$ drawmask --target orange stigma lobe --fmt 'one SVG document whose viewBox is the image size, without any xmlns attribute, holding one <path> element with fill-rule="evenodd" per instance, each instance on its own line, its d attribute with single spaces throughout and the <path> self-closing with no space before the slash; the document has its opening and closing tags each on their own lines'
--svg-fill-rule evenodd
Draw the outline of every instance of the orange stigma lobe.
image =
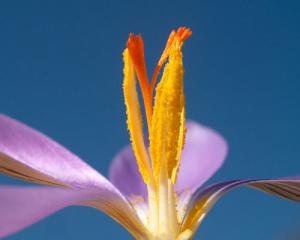
<svg viewBox="0 0 300 240">
<path fill-rule="evenodd" d="M 138 79 L 142 94 L 144 102 L 145 109 L 148 126 L 150 126 L 151 122 L 152 112 L 152 95 L 150 92 L 146 67 L 144 53 L 144 44 L 141 35 L 134 36 L 134 35 L 135 34 L 131 33 L 127 42 L 127 47 L 134 66 L 135 71 Z"/>
<path fill-rule="evenodd" d="M 170 50 L 175 42 L 183 42 L 191 36 L 192 32 L 189 28 L 183 27 L 179 27 L 176 32 L 175 30 L 171 31 L 163 52 L 154 70 L 150 83 L 149 83 L 146 66 L 144 52 L 144 44 L 141 35 L 136 36 L 132 33 L 130 33 L 127 43 L 127 48 L 135 70 L 139 83 L 144 102 L 145 111 L 146 113 L 146 117 L 149 129 L 150 129 L 152 117 L 153 109 L 152 102 L 154 89 L 156 82 L 157 78 L 162 67 L 168 58 L 170 53 Z"/>
<path fill-rule="evenodd" d="M 182 42 L 186 41 L 192 34 L 192 32 L 189 28 L 183 27 L 179 27 L 177 31 L 173 30 L 170 34 L 168 39 L 164 50 L 155 68 L 153 75 L 151 79 L 150 88 L 151 96 L 153 93 L 154 89 L 157 78 L 162 67 L 165 62 L 169 56 L 169 53 L 172 46 L 176 39 Z"/>
</svg>

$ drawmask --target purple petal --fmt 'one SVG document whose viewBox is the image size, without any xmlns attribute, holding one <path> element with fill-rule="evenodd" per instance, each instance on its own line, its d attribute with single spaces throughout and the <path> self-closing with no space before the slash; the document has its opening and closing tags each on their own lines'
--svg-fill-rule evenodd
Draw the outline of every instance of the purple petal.
<svg viewBox="0 0 300 240">
<path fill-rule="evenodd" d="M 179 170 L 179 174 L 176 186 L 176 191 L 182 192 L 188 189 L 191 193 L 200 186 L 217 171 L 222 164 L 227 154 L 227 146 L 226 142 L 218 133 L 211 129 L 192 121 L 187 121 L 187 132 L 186 143 L 183 151 Z M 114 185 L 124 194 L 127 196 L 138 195 L 146 196 L 146 188 L 139 173 L 135 158 L 131 146 L 127 146 L 118 153 L 111 163 L 109 174 L 109 178 Z"/>
<path fill-rule="evenodd" d="M 128 145 L 121 150 L 115 157 L 111 163 L 109 171 L 109 178 L 112 183 L 126 196 L 130 198 L 138 195 L 142 196 L 146 199 L 147 193 L 146 186 L 142 179 L 141 175 L 140 175 L 137 164 L 131 145 Z"/>
<path fill-rule="evenodd" d="M 224 194 L 233 189 L 240 186 L 247 186 L 252 187 L 267 193 L 287 199 L 293 201 L 300 202 L 300 177 L 290 177 L 281 179 L 276 179 L 242 180 L 237 180 L 218 183 L 197 191 L 193 194 L 189 203 L 187 209 L 184 219 L 182 223 L 182 230 L 189 228 L 195 231 L 203 219 L 209 211 L 214 205 Z"/>
<path fill-rule="evenodd" d="M 92 194 L 97 193 L 97 198 L 86 203 L 105 212 L 123 225 L 132 232 L 136 234 L 142 229 L 141 224 L 131 205 L 125 197 L 104 177 L 76 156 L 51 139 L 23 124 L 4 115 L 0 115 L 0 172 L 26 180 L 38 183 L 71 187 L 79 192 L 84 190 Z"/>
<path fill-rule="evenodd" d="M 0 172 L 27 180 L 40 183 L 56 185 L 66 185 L 78 187 L 95 186 L 101 185 L 104 182 L 108 182 L 100 174 L 72 153 L 60 145 L 41 133 L 21 123 L 6 116 L 0 114 Z"/>
<path fill-rule="evenodd" d="M 193 121 L 187 121 L 187 131 L 186 142 L 182 154 L 179 171 L 178 179 L 176 185 L 176 191 L 181 192 L 186 190 L 190 190 L 192 192 L 198 188 L 214 174 L 222 165 L 224 161 L 227 154 L 228 147 L 226 142 L 222 136 L 215 131 L 209 128 L 199 124 Z"/>
<path fill-rule="evenodd" d="M 141 239 L 143 236 L 142 227 L 133 210 L 133 209 L 125 205 L 117 199 L 109 192 L 104 192 L 79 189 L 70 189 L 46 187 L 18 187 L 0 186 L 0 237 L 4 237 L 16 232 L 34 223 L 63 208 L 73 205 L 85 205 L 98 208 L 111 215 L 122 224 L 137 238 Z M 122 217 L 118 216 L 120 213 Z"/>
</svg>

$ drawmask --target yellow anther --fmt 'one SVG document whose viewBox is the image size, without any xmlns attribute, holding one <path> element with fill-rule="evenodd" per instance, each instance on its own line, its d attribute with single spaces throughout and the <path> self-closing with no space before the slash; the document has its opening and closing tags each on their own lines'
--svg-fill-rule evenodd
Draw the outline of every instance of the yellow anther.
<svg viewBox="0 0 300 240">
<path fill-rule="evenodd" d="M 173 183 L 174 184 L 175 184 L 177 179 L 177 175 L 180 163 L 181 155 L 183 147 L 184 147 L 186 134 L 185 119 L 185 107 L 183 107 L 181 114 L 181 120 L 179 134 L 178 146 L 176 160 L 176 164 L 173 168 L 172 170 L 171 179 Z"/>
<path fill-rule="evenodd" d="M 126 48 L 123 54 L 124 66 L 124 77 L 123 88 L 126 108 L 127 118 L 127 123 L 132 145 L 137 162 L 139 169 L 145 183 L 149 185 L 151 178 L 151 172 L 150 163 L 146 149 L 144 141 L 143 129 L 142 118 L 136 85 L 135 74 L 133 65 L 127 49 Z"/>
<path fill-rule="evenodd" d="M 183 88 L 183 68 L 181 46 L 182 48 L 182 41 L 177 37 L 170 50 L 169 61 L 166 66 L 161 80 L 157 87 L 151 127 L 150 132 L 150 154 L 151 156 L 155 182 L 158 183 L 161 173 L 161 169 L 166 169 L 168 178 L 175 182 L 181 154 L 184 142 L 185 131 L 184 122 L 184 108 L 185 104 Z"/>
</svg>

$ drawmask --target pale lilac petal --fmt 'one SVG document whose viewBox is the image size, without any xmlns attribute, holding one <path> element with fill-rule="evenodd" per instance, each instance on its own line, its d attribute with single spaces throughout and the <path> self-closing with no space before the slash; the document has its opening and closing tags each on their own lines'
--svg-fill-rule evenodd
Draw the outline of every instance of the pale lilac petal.
<svg viewBox="0 0 300 240">
<path fill-rule="evenodd" d="M 227 153 L 227 143 L 217 132 L 209 128 L 203 126 L 193 121 L 187 121 L 187 130 L 186 143 L 182 155 L 176 187 L 177 192 L 189 191 L 191 193 L 199 187 L 218 170 L 223 163 Z M 146 196 L 146 188 L 139 173 L 135 158 L 131 146 L 129 145 L 119 152 L 113 160 L 110 167 L 109 178 L 114 185 L 124 194 L 128 196 L 135 195 L 139 195 Z"/>
<path fill-rule="evenodd" d="M 218 183 L 196 191 L 192 196 L 188 205 L 186 213 L 182 223 L 182 230 L 189 228 L 195 232 L 197 228 L 203 219 L 214 205 L 224 194 L 237 187 L 242 186 L 248 186 L 262 191 L 277 196 L 293 201 L 300 202 L 300 177 L 287 177 L 289 178 L 275 179 L 269 179 L 247 180 L 236 180 Z"/>
<path fill-rule="evenodd" d="M 4 115 L 0 115 L 0 172 L 27 180 L 40 183 L 56 185 L 66 185 L 78 187 L 95 186 L 100 185 L 107 180 L 96 171 L 72 153 L 60 145 L 41 133 L 23 124 Z"/>
<path fill-rule="evenodd" d="M 142 179 L 142 178 L 139 172 L 137 164 L 131 145 L 125 147 L 116 155 L 111 163 L 109 170 L 109 180 L 125 195 L 130 198 L 138 195 L 142 196 L 146 199 L 147 193 L 146 186 Z"/>
<path fill-rule="evenodd" d="M 187 121 L 187 131 L 186 142 L 182 154 L 179 171 L 178 178 L 176 185 L 176 190 L 180 192 L 188 190 L 192 192 L 198 188 L 214 174 L 222 165 L 226 157 L 228 149 L 227 144 L 224 138 L 214 130 L 199 124 L 193 121 Z"/>
<path fill-rule="evenodd" d="M 86 190 L 92 194 L 97 193 L 97 197 L 94 202 L 92 198 L 89 204 L 96 207 L 105 212 L 129 229 L 135 229 L 130 231 L 136 233 L 141 225 L 141 224 L 131 205 L 125 197 L 104 177 L 76 156 L 57 143 L 40 133 L 23 124 L 4 115 L 0 115 L 0 173 L 3 173 L 37 183 L 52 185 L 67 186 L 78 191 Z"/>
<path fill-rule="evenodd" d="M 113 216 L 116 220 L 122 224 L 137 238 L 141 239 L 144 235 L 143 228 L 140 222 L 137 218 L 133 209 L 125 205 L 117 199 L 109 192 L 94 191 L 85 189 L 70 189 L 47 187 L 22 187 L 0 186 L 0 237 L 4 237 L 9 235 L 29 226 L 34 223 L 63 208 L 73 205 L 82 205 L 95 207 Z M 118 217 L 121 213 L 122 217 Z"/>
</svg>

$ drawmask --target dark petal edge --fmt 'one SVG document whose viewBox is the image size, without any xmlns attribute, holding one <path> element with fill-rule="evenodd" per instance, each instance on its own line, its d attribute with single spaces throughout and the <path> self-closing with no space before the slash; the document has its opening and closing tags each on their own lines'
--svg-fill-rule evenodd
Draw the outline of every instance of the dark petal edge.
<svg viewBox="0 0 300 240">
<path fill-rule="evenodd" d="M 187 207 L 186 213 L 181 225 L 182 232 L 186 229 L 191 229 L 194 233 L 200 224 L 203 219 L 209 211 L 222 196 L 226 193 L 237 187 L 241 186 L 245 186 L 254 188 L 264 192 L 290 200 L 300 202 L 300 177 L 291 177 L 287 178 L 277 179 L 241 180 L 236 180 L 223 182 L 211 185 L 203 189 L 199 189 L 193 194 Z"/>
</svg>

